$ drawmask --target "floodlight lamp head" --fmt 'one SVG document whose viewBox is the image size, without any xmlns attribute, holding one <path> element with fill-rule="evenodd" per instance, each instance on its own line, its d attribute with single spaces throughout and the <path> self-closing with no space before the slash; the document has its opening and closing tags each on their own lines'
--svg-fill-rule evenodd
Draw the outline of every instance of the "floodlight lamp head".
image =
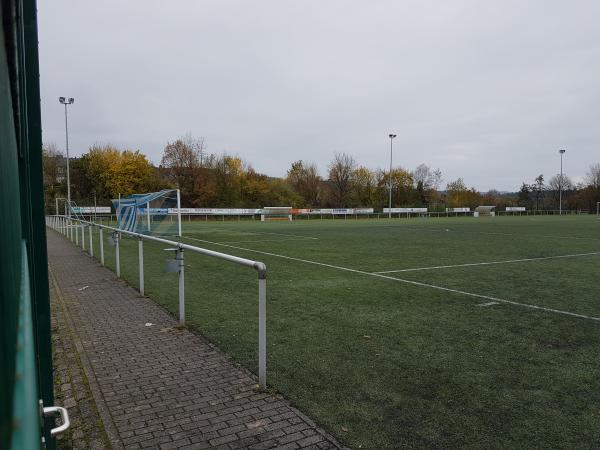
<svg viewBox="0 0 600 450">
<path fill-rule="evenodd" d="M 397 135 L 395 134 L 389 134 L 390 139 L 396 138 Z"/>
<path fill-rule="evenodd" d="M 70 104 L 74 103 L 74 98 L 69 98 L 68 101 L 69 105 Z"/>
<path fill-rule="evenodd" d="M 561 154 L 563 154 L 567 151 L 564 149 L 560 149 L 559 152 Z"/>
<path fill-rule="evenodd" d="M 59 97 L 59 102 L 62 104 L 64 104 L 66 99 L 64 98 L 66 97 Z"/>
</svg>

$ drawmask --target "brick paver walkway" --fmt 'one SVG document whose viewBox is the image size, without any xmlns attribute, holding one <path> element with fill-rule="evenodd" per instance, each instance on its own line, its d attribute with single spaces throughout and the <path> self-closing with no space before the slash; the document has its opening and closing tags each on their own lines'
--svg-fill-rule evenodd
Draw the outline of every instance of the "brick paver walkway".
<svg viewBox="0 0 600 450">
<path fill-rule="evenodd" d="M 67 319 L 105 430 L 114 448 L 138 449 L 143 448 L 220 448 L 224 449 L 305 448 L 325 449 L 339 448 L 333 439 L 281 397 L 266 393 L 255 392 L 256 377 L 235 365 L 230 358 L 201 337 L 187 330 L 178 330 L 176 320 L 149 299 L 140 297 L 139 293 L 54 231 L 48 229 L 48 248 L 52 279 L 56 286 L 58 300 L 64 303 Z"/>
<path fill-rule="evenodd" d="M 111 449 L 110 440 L 102 424 L 84 367 L 76 347 L 78 340 L 74 339 L 67 318 L 64 308 L 64 303 L 57 294 L 52 282 L 50 288 L 51 297 L 52 331 L 52 350 L 53 356 L 55 404 L 63 406 L 69 410 L 71 427 L 57 438 L 57 450 L 100 450 Z"/>
</svg>

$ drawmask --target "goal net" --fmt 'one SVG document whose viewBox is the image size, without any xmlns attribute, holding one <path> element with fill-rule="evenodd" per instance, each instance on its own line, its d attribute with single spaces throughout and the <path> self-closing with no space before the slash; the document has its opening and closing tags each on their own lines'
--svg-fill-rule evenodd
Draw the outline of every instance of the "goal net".
<svg viewBox="0 0 600 450">
<path fill-rule="evenodd" d="M 113 199 L 112 202 L 116 212 L 118 229 L 139 233 L 153 235 L 176 235 L 181 236 L 180 201 L 179 190 L 174 189 L 157 192 L 141 194 L 134 194 L 126 198 Z M 178 212 L 169 214 L 169 208 L 174 209 Z"/>
<path fill-rule="evenodd" d="M 292 221 L 292 207 L 264 207 L 261 212 L 261 222 L 272 221 Z"/>
</svg>

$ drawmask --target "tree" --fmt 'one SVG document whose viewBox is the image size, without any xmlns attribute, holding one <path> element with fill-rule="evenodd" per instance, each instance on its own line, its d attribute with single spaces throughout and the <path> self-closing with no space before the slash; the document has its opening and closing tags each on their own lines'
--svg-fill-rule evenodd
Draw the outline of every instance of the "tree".
<svg viewBox="0 0 600 450">
<path fill-rule="evenodd" d="M 149 185 L 153 171 L 151 165 L 144 154 L 137 151 L 125 150 L 117 154 L 116 160 L 109 161 L 109 169 L 106 184 L 108 191 L 112 194 L 113 198 L 119 194 L 126 196 L 136 193 L 142 193 L 152 190 Z"/>
<path fill-rule="evenodd" d="M 442 174 L 439 168 L 432 171 L 428 166 L 424 164 L 420 164 L 412 173 L 412 177 L 415 183 L 417 184 L 421 183 L 424 190 L 431 189 L 438 189 L 441 182 Z"/>
<path fill-rule="evenodd" d="M 564 174 L 557 174 L 550 179 L 549 183 L 549 188 L 552 194 L 555 206 L 558 207 L 560 203 L 561 195 L 562 195 L 563 204 L 567 203 L 568 198 L 571 190 L 573 190 L 574 186 L 568 176 Z"/>
<path fill-rule="evenodd" d="M 392 196 L 392 207 L 400 205 L 408 205 L 413 204 L 416 200 L 416 192 L 414 189 L 414 180 L 410 172 L 402 168 L 398 167 L 392 170 L 391 174 Z"/>
<path fill-rule="evenodd" d="M 96 191 L 96 198 L 102 203 L 115 197 L 109 186 L 109 170 L 111 165 L 115 167 L 118 163 L 120 156 L 120 150 L 108 144 L 106 145 L 93 145 L 88 151 L 72 164 L 72 178 L 79 191 L 81 198 L 80 200 L 89 198 Z M 120 191 L 116 190 L 116 196 Z"/>
<path fill-rule="evenodd" d="M 352 175 L 356 165 L 354 159 L 349 155 L 342 153 L 340 154 L 336 153 L 333 160 L 329 165 L 329 180 L 331 184 L 334 204 L 338 207 L 346 207 L 352 188 Z"/>
<path fill-rule="evenodd" d="M 298 194 L 300 194 L 304 200 L 303 206 L 310 207 L 314 207 L 319 205 L 321 198 L 321 178 L 318 174 L 317 166 L 313 163 L 306 164 L 301 160 L 300 160 L 293 163 L 287 173 L 287 180 Z"/>
<path fill-rule="evenodd" d="M 161 165 L 166 171 L 167 178 L 171 181 L 180 189 L 181 193 L 182 201 L 191 202 L 195 190 L 196 184 L 200 177 L 201 172 L 199 169 L 209 161 L 205 161 L 205 142 L 203 137 L 195 139 L 189 133 L 172 143 L 168 143 L 165 147 L 161 161 Z"/>
<path fill-rule="evenodd" d="M 410 206 L 419 203 L 417 192 L 414 186 L 414 180 L 410 172 L 400 167 L 392 169 L 391 178 L 388 172 L 381 170 L 376 171 L 374 175 L 377 188 L 375 194 L 376 205 L 382 207 L 387 207 L 389 202 L 389 184 L 391 179 L 392 193 L 392 207 L 403 206 L 401 205 Z"/>
<path fill-rule="evenodd" d="M 57 150 L 55 144 L 51 143 L 49 144 L 44 144 L 42 148 L 43 177 L 44 191 L 46 210 L 54 212 L 55 199 L 58 197 L 66 197 L 66 161 L 61 152 Z"/>
<path fill-rule="evenodd" d="M 153 191 L 164 187 L 164 183 L 160 181 L 156 170 L 147 159 L 145 155 L 138 151 L 126 150 L 121 150 L 110 145 L 96 145 L 78 159 L 72 160 L 72 183 L 76 188 L 74 197 L 82 204 L 90 202 L 95 192 L 97 200 L 101 203 L 117 197 L 120 194 L 126 196 L 136 193 Z"/>
<path fill-rule="evenodd" d="M 446 189 L 447 192 L 446 197 L 446 203 L 448 207 L 475 207 L 480 203 L 481 197 L 474 187 L 469 190 L 461 177 L 456 180 L 448 183 Z"/>
<path fill-rule="evenodd" d="M 600 189 L 600 162 L 595 164 L 591 165 L 585 177 L 585 181 L 589 187 L 595 190 Z"/>
<path fill-rule="evenodd" d="M 585 177 L 586 186 L 583 186 L 578 195 L 580 198 L 580 203 L 583 208 L 587 208 L 591 212 L 596 212 L 598 203 L 600 200 L 600 163 L 590 165 L 590 167 Z"/>
<path fill-rule="evenodd" d="M 543 202 L 545 187 L 543 174 L 541 174 L 535 178 L 534 183 L 532 187 L 535 197 L 536 207 L 536 211 L 539 210 L 540 200 L 542 200 L 542 205 L 543 207 Z"/>
<path fill-rule="evenodd" d="M 57 185 L 61 183 L 63 177 L 62 174 L 62 163 L 63 157 L 62 153 L 57 150 L 55 144 L 52 143 L 48 144 L 44 144 L 42 148 L 43 168 L 44 185 Z"/>
<path fill-rule="evenodd" d="M 533 188 L 534 190 L 536 186 L 531 186 L 523 182 L 518 194 L 518 205 L 520 206 L 524 206 L 528 207 L 530 204 L 530 194 Z"/>
<path fill-rule="evenodd" d="M 262 206 L 268 205 L 271 206 L 300 206 L 304 199 L 297 193 L 287 181 L 278 178 L 270 179 L 269 195 Z"/>
<path fill-rule="evenodd" d="M 214 170 L 216 187 L 216 197 L 218 202 L 218 206 L 223 207 L 236 207 L 241 205 L 243 180 L 245 175 L 244 164 L 241 158 L 227 155 L 222 155 L 216 158 L 213 170 Z"/>
<path fill-rule="evenodd" d="M 416 185 L 416 189 L 421 203 L 427 205 L 435 198 L 440 184 L 441 184 L 442 176 L 440 169 L 431 170 L 426 164 L 420 164 L 412 173 L 412 177 Z"/>
<path fill-rule="evenodd" d="M 268 204 L 271 187 L 267 176 L 257 172 L 250 166 L 244 173 L 241 193 L 243 206 L 248 207 L 253 207 L 255 208 L 262 207 Z"/>
<path fill-rule="evenodd" d="M 376 181 L 376 176 L 373 171 L 363 166 L 362 166 L 355 169 L 352 174 L 353 197 L 356 206 L 368 206 L 372 205 L 375 199 Z"/>
</svg>

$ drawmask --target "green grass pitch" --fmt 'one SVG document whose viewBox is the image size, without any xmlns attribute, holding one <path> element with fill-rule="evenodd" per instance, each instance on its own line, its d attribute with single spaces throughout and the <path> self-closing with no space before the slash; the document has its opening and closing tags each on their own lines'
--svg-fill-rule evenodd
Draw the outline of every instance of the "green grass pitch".
<svg viewBox="0 0 600 450">
<path fill-rule="evenodd" d="M 268 268 L 267 301 L 268 382 L 271 388 L 282 393 L 342 441 L 355 448 L 593 448 L 600 442 L 600 279 L 600 220 L 595 216 L 294 221 L 290 223 L 230 222 L 185 222 L 182 242 L 265 262 Z M 251 370 L 257 369 L 257 279 L 255 271 L 186 251 L 186 322 Z M 173 256 L 161 244 L 145 243 L 146 294 L 177 315 L 177 274 L 164 272 L 164 260 Z M 137 287 L 137 240 L 122 239 L 122 276 Z M 114 267 L 114 248 L 105 243 L 107 265 Z M 100 251 L 95 234 L 95 256 Z"/>
</svg>

